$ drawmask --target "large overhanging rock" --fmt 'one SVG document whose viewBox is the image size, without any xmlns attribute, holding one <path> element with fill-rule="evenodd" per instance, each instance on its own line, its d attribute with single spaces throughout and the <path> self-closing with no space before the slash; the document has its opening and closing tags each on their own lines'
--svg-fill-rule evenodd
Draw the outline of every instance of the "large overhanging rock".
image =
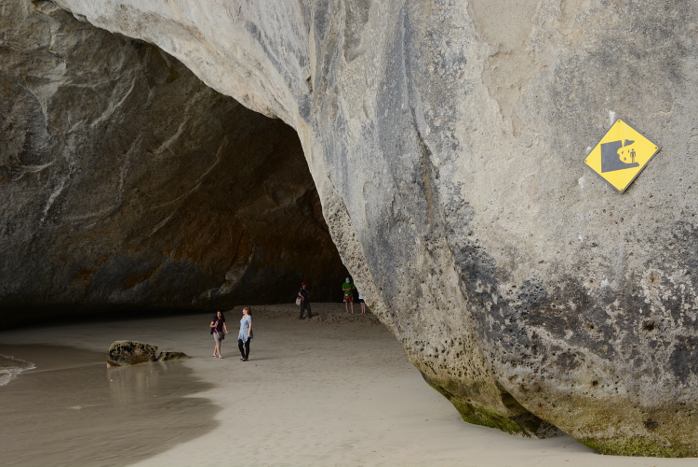
<svg viewBox="0 0 698 467">
<path fill-rule="evenodd" d="M 642 0 L 632 2 L 486 1 L 264 1 L 56 0 L 78 18 L 105 29 L 153 43 L 179 59 L 211 87 L 264 114 L 281 118 L 298 131 L 333 239 L 371 307 L 397 336 L 425 379 L 453 402 L 466 420 L 512 431 L 538 432 L 548 422 L 603 453 L 678 456 L 698 454 L 698 372 L 696 190 L 698 129 L 695 25 L 698 18 L 695 2 Z M 599 140 L 616 116 L 632 122 L 662 146 L 662 151 L 623 196 L 582 165 L 587 151 Z"/>
<path fill-rule="evenodd" d="M 315 299 L 338 297 L 338 283 L 347 275 L 323 221 L 320 203 L 296 133 L 279 120 L 271 120 L 208 88 L 183 65 L 154 46 L 113 34 L 80 22 L 51 2 L 1 2 L 0 6 L 0 204 L 2 212 L 0 240 L 0 327 L 27 322 L 25 309 L 30 308 L 33 319 L 109 309 L 202 308 L 228 307 L 243 302 L 292 301 L 301 280 L 308 280 Z"/>
</svg>

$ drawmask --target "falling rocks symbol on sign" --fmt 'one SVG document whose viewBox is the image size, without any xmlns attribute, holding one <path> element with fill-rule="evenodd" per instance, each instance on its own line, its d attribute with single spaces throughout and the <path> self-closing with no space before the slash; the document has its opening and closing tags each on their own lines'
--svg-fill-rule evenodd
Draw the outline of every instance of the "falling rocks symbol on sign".
<svg viewBox="0 0 698 467">
<path fill-rule="evenodd" d="M 639 163 L 635 162 L 635 158 L 636 152 L 634 146 L 635 140 L 625 140 L 617 141 L 601 144 L 602 158 L 602 173 L 631 168 L 638 167 Z"/>
</svg>

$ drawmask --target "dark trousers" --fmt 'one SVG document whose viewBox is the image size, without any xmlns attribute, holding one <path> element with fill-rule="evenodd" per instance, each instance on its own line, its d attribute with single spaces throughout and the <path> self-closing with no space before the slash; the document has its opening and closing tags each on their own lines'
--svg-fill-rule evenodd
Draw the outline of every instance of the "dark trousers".
<svg viewBox="0 0 698 467">
<path fill-rule="evenodd" d="M 240 351 L 242 358 L 246 360 L 248 359 L 250 350 L 250 343 L 251 339 L 248 338 L 247 342 L 243 343 L 242 339 L 238 339 L 238 347 Z"/>
<path fill-rule="evenodd" d="M 301 301 L 300 310 L 300 314 L 299 319 L 303 319 L 303 315 L 306 308 L 307 309 L 309 318 L 312 318 L 311 306 L 308 300 L 303 300 Z"/>
</svg>

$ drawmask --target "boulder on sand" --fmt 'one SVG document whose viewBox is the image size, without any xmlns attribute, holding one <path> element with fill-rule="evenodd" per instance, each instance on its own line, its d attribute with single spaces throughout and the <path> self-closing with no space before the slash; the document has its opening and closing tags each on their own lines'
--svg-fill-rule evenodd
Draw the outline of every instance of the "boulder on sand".
<svg viewBox="0 0 698 467">
<path fill-rule="evenodd" d="M 125 366 L 154 361 L 162 362 L 176 359 L 189 358 L 185 353 L 173 351 L 161 352 L 157 357 L 156 354 L 158 347 L 148 344 L 127 340 L 123 340 L 112 343 L 106 355 L 106 359 L 108 366 Z"/>
<path fill-rule="evenodd" d="M 123 340 L 112 343 L 106 354 L 106 361 L 109 366 L 124 366 L 137 364 L 156 360 L 155 354 L 158 347 L 151 345 L 127 340 Z"/>
<path fill-rule="evenodd" d="M 157 359 L 158 362 L 173 360 L 177 359 L 188 358 L 188 357 L 185 353 L 181 352 L 176 352 L 172 351 L 174 352 L 161 352 Z"/>
</svg>

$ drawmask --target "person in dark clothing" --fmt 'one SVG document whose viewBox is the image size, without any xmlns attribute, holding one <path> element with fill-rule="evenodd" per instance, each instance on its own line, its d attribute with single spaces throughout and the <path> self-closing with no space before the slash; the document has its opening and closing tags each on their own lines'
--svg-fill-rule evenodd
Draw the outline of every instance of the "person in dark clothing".
<svg viewBox="0 0 698 467">
<path fill-rule="evenodd" d="M 217 311 L 216 315 L 214 315 L 211 321 L 210 326 L 213 331 L 212 333 L 214 337 L 215 343 L 213 357 L 223 358 L 220 349 L 222 340 L 225 338 L 224 331 L 226 335 L 228 333 L 227 326 L 225 322 L 225 317 L 221 311 Z"/>
<path fill-rule="evenodd" d="M 305 308 L 308 312 L 308 319 L 312 318 L 312 314 L 311 309 L 309 298 L 309 293 L 307 290 L 307 283 L 302 281 L 300 290 L 298 291 L 298 295 L 301 299 L 299 319 L 303 319 Z"/>
</svg>

